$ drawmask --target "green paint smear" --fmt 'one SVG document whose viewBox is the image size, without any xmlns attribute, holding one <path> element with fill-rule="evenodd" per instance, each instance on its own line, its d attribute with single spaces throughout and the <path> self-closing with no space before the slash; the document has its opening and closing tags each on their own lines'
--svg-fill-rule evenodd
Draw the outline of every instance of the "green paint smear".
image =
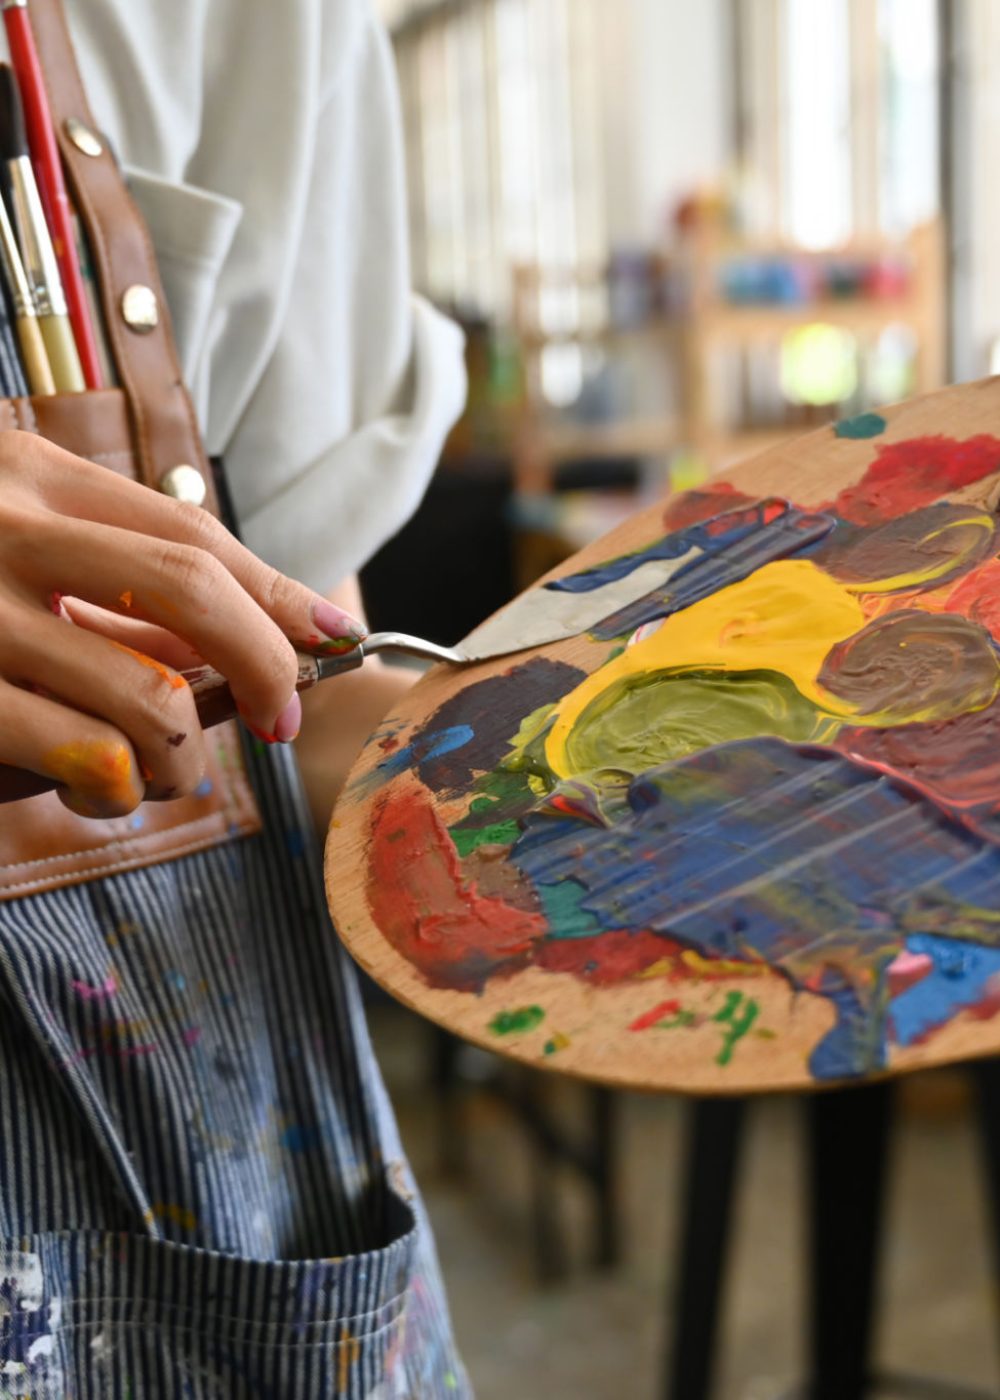
<svg viewBox="0 0 1000 1400">
<path fill-rule="evenodd" d="M 515 816 L 510 816 L 511 811 L 518 813 L 524 810 L 526 800 L 532 804 L 534 800 L 526 773 L 499 769 L 482 775 L 476 782 L 476 789 L 480 795 L 473 798 L 469 805 L 469 817 L 464 818 L 449 830 L 459 856 L 463 858 L 485 844 L 512 845 L 522 833 Z M 485 816 L 493 819 L 484 823 L 468 826 L 468 818 L 481 818 Z"/>
<path fill-rule="evenodd" d="M 848 419 L 842 420 L 835 425 L 835 433 L 838 438 L 861 440 L 873 438 L 884 432 L 887 426 L 887 422 L 881 415 L 874 413 L 865 413 Z"/>
<path fill-rule="evenodd" d="M 489 1030 L 499 1036 L 525 1032 L 535 1029 L 545 1019 L 545 1012 L 541 1007 L 534 1005 L 511 1011 L 500 1012 L 489 1024 Z"/>
<path fill-rule="evenodd" d="M 482 845 L 495 845 L 510 846 L 517 840 L 521 833 L 518 823 L 512 820 L 493 824 L 482 828 L 463 830 L 459 828 L 450 828 L 450 834 L 459 856 L 463 859 Z"/>
<path fill-rule="evenodd" d="M 725 1007 L 712 1018 L 713 1022 L 729 1026 L 722 1048 L 716 1058 L 716 1063 L 721 1067 L 729 1066 L 738 1043 L 752 1029 L 759 1014 L 759 1006 L 755 999 L 745 999 L 742 992 L 732 992 L 727 995 Z"/>
<path fill-rule="evenodd" d="M 597 917 L 580 906 L 588 892 L 583 886 L 571 878 L 552 885 L 542 885 L 538 888 L 545 916 L 549 924 L 551 935 L 557 939 L 572 939 L 594 937 L 604 932 Z"/>
<path fill-rule="evenodd" d="M 567 756 L 571 770 L 578 775 L 589 775 L 599 786 L 610 781 L 624 781 L 651 768 L 683 758 L 719 744 L 770 735 L 798 744 L 829 742 L 839 725 L 800 693 L 792 681 L 780 673 L 763 669 L 754 671 L 660 671 L 618 681 L 593 700 L 581 714 L 567 741 Z"/>
</svg>

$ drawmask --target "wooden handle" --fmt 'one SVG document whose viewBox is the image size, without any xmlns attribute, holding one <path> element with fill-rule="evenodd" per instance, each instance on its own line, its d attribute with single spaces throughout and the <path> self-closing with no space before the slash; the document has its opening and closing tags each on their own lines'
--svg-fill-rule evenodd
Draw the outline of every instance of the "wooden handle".
<svg viewBox="0 0 1000 1400">
<path fill-rule="evenodd" d="M 45 315 L 38 318 L 40 328 L 57 390 L 63 393 L 75 393 L 84 392 L 86 388 L 81 364 L 69 319 L 64 315 Z"/>
<path fill-rule="evenodd" d="M 56 386 L 37 316 L 18 316 L 17 327 L 20 346 L 29 388 L 32 395 L 39 396 L 53 396 L 56 392 Z"/>
</svg>

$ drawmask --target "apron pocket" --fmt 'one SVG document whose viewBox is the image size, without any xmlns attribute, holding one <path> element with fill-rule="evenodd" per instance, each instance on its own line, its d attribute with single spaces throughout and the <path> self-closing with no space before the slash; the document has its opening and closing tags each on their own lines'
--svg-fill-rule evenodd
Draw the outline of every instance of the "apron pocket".
<svg viewBox="0 0 1000 1400">
<path fill-rule="evenodd" d="M 185 1395 L 222 1400 L 336 1396 L 340 1400 L 384 1400 L 403 1395 L 402 1365 L 397 1368 L 416 1241 L 416 1224 L 408 1203 L 392 1192 L 387 1203 L 389 1246 L 341 1258 L 274 1262 L 243 1259 L 134 1235 L 99 1231 L 55 1232 L 0 1244 L 0 1396 L 55 1400 L 78 1394 L 130 1394 L 136 1399 Z"/>
</svg>

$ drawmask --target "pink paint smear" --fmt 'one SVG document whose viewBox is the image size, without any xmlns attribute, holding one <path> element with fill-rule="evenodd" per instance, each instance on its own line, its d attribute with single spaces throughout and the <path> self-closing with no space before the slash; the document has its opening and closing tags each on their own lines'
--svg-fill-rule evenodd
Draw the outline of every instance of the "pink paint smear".
<svg viewBox="0 0 1000 1400">
<path fill-rule="evenodd" d="M 110 974 L 98 988 L 78 980 L 73 980 L 72 985 L 78 996 L 85 1001 L 96 1001 L 109 999 L 116 994 L 118 987 L 115 977 Z"/>
</svg>

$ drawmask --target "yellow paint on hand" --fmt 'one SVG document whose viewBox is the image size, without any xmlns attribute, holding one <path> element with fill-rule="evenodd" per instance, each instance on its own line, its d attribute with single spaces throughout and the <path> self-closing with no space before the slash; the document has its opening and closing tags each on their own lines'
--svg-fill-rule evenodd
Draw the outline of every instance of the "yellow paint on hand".
<svg viewBox="0 0 1000 1400">
<path fill-rule="evenodd" d="M 144 789 L 133 762 L 130 749 L 122 742 L 92 740 L 73 742 L 58 746 L 42 755 L 41 765 L 46 773 L 84 799 L 97 803 L 109 803 L 131 808 Z"/>
</svg>

